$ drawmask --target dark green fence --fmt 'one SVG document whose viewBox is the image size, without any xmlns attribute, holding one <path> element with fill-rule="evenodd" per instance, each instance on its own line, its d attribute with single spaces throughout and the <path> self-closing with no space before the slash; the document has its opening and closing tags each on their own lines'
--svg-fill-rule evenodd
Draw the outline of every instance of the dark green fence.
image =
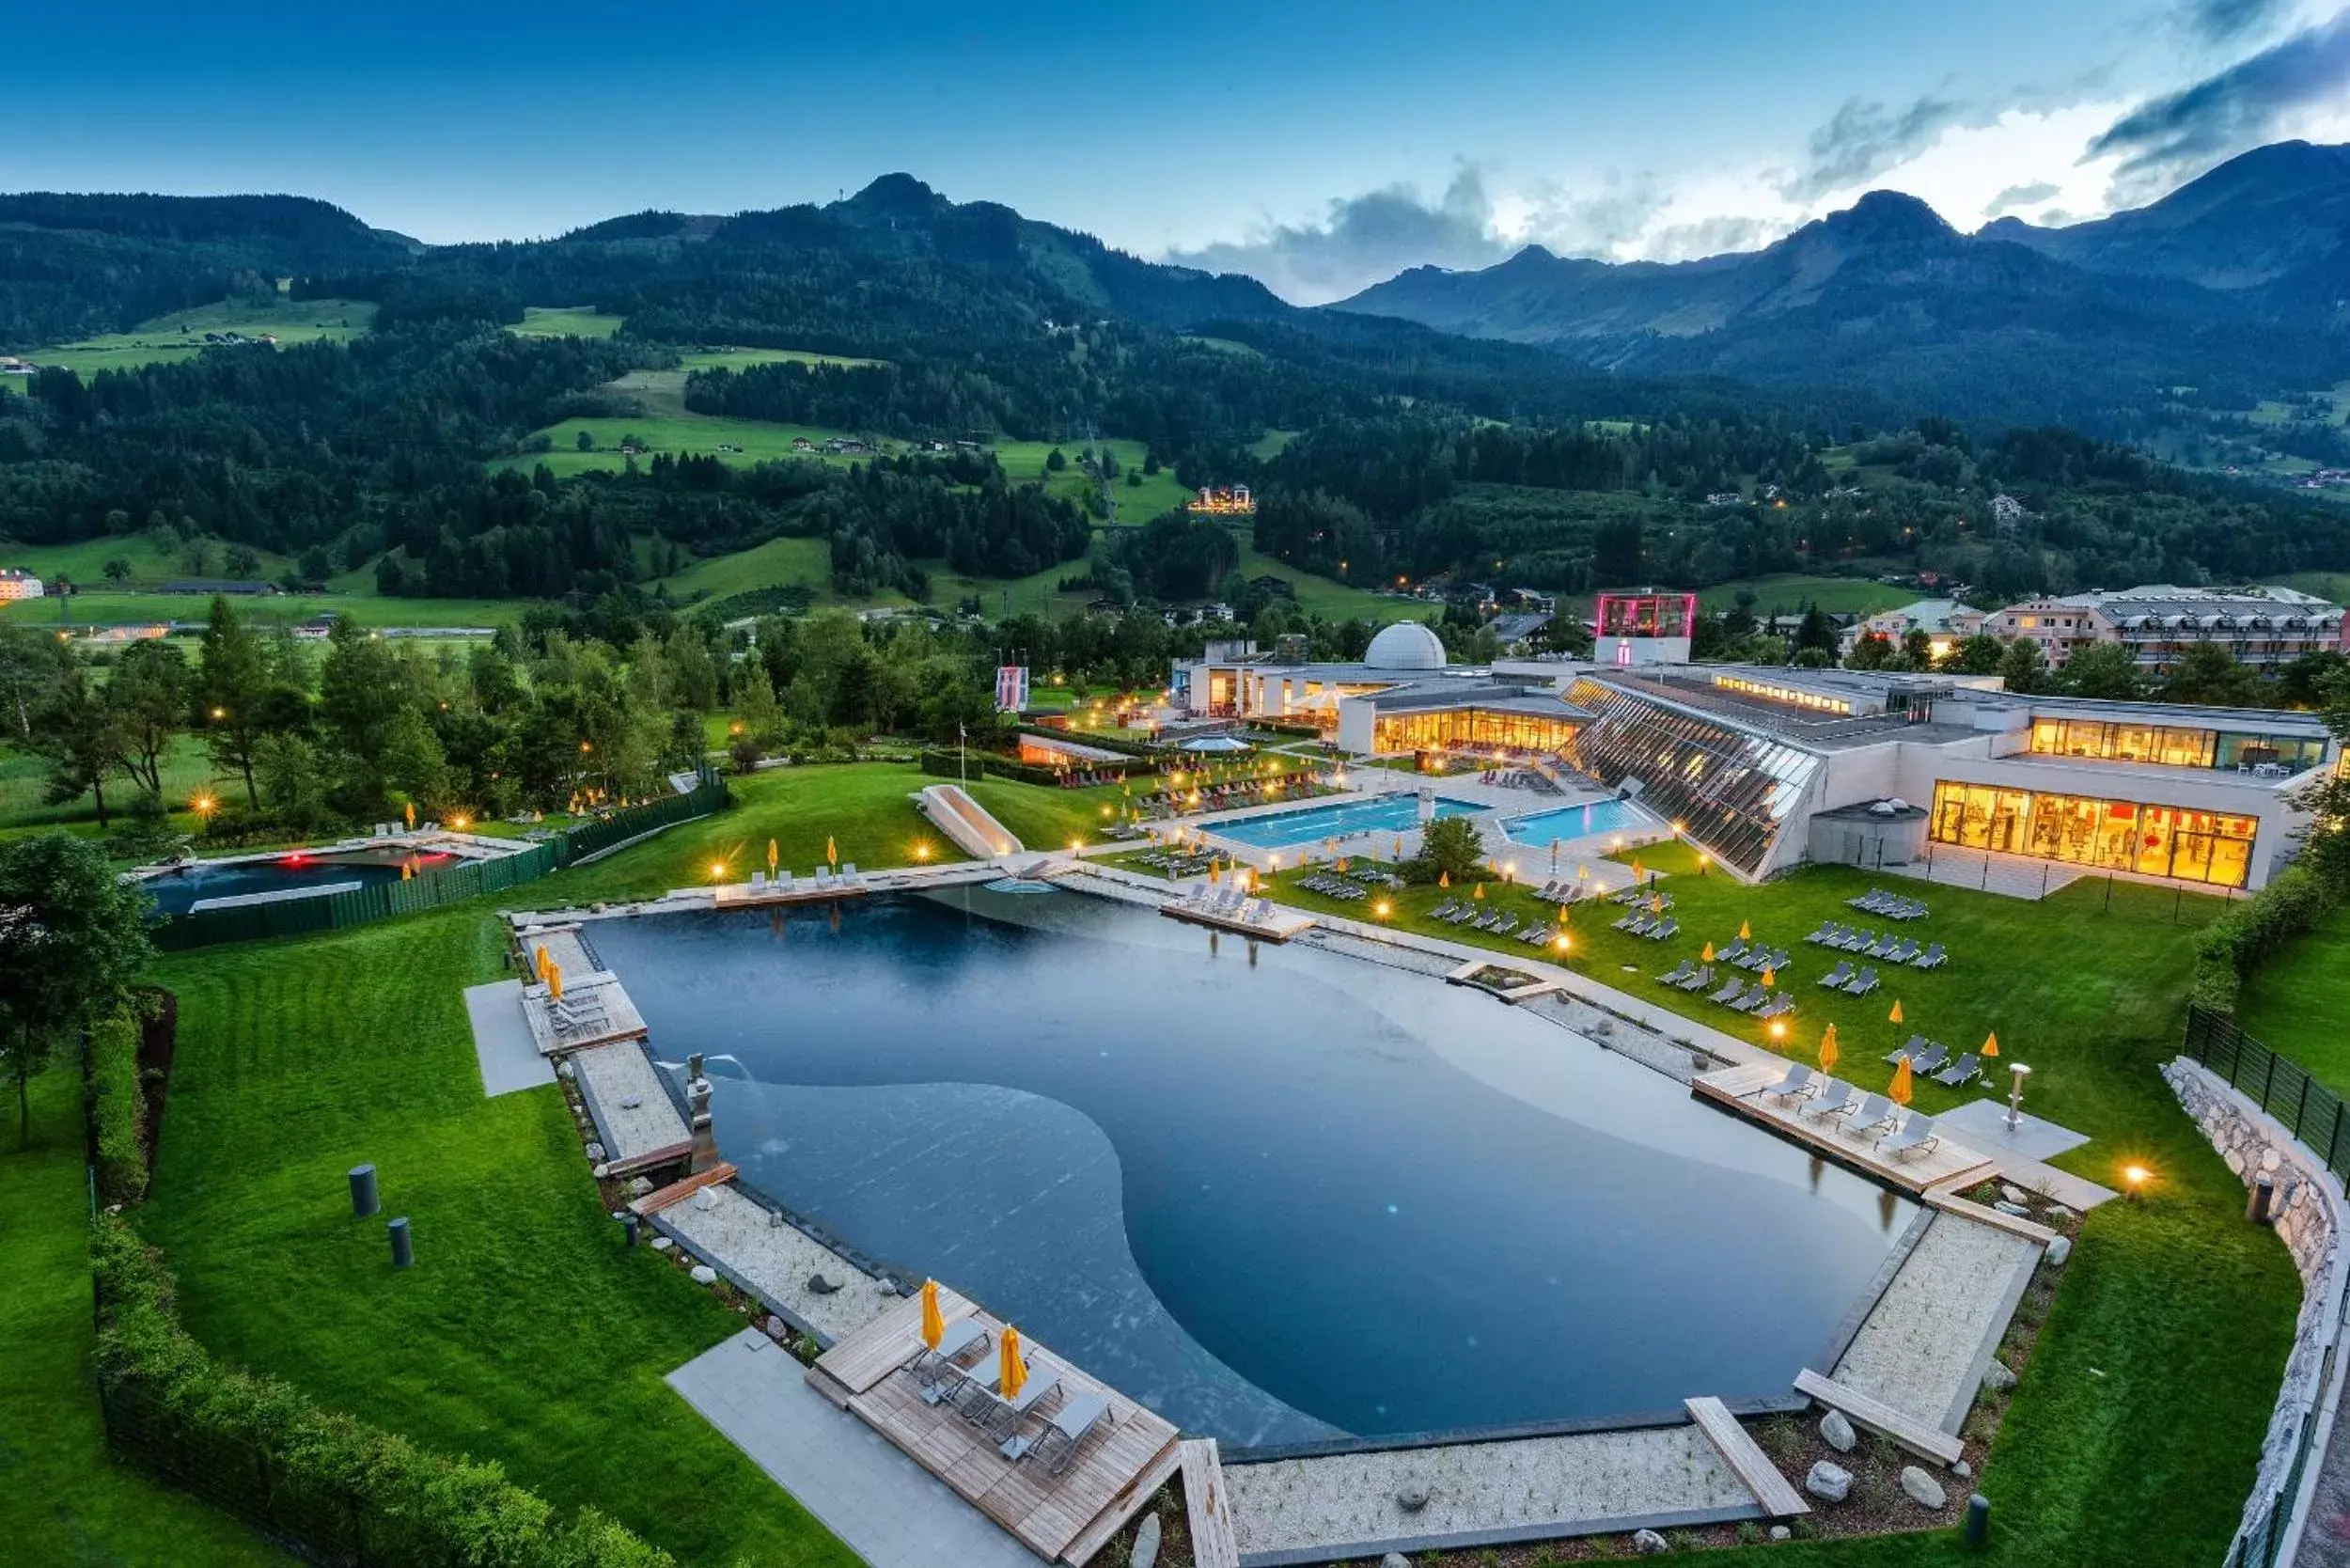
<svg viewBox="0 0 2350 1568">
<path fill-rule="evenodd" d="M 728 789 L 714 775 L 706 774 L 693 792 L 624 809 L 559 833 L 512 855 L 487 860 L 468 861 L 397 882 L 377 883 L 333 895 L 241 906 L 174 917 L 150 933 L 158 949 L 171 951 L 345 928 L 401 915 L 418 913 L 526 884 L 553 872 L 595 858 L 669 825 L 713 814 L 730 803 Z"/>
</svg>

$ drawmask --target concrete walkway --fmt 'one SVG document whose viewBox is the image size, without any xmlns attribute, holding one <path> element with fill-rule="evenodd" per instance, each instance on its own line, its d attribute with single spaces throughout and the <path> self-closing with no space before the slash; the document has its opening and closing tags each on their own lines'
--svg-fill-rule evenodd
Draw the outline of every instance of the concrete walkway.
<svg viewBox="0 0 2350 1568">
<path fill-rule="evenodd" d="M 553 1084 L 556 1080 L 552 1063 L 538 1051 L 524 1011 L 522 980 L 510 980 L 467 988 L 464 995 L 485 1094 L 491 1097 Z"/>
<path fill-rule="evenodd" d="M 756 1329 L 747 1329 L 667 1375 L 668 1385 L 873 1568 L 1037 1568 L 1036 1557 L 854 1417 L 834 1408 L 807 1386 L 800 1364 Z"/>
</svg>

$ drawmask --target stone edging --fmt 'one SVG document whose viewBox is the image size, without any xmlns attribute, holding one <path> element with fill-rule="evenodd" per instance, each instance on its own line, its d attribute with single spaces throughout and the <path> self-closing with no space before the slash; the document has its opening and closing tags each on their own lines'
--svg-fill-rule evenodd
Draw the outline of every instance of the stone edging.
<svg viewBox="0 0 2350 1568">
<path fill-rule="evenodd" d="M 2273 1562 L 2290 1565 L 2299 1549 L 2315 1489 L 2316 1469 L 2326 1458 L 2346 1366 L 2337 1355 L 2350 1275 L 2342 1247 L 2347 1212 L 2343 1189 L 2335 1177 L 2278 1121 L 2208 1069 L 2182 1056 L 2161 1068 L 2164 1078 L 2205 1137 L 2249 1187 L 2262 1173 L 2276 1181 L 2271 1220 L 2303 1280 L 2304 1298 L 2280 1395 L 2264 1443 L 2256 1477 L 2237 1534 L 2237 1546 L 2278 1502 L 2291 1510 Z M 2308 1433 L 2309 1460 L 2297 1497 L 2280 1498 Z"/>
</svg>

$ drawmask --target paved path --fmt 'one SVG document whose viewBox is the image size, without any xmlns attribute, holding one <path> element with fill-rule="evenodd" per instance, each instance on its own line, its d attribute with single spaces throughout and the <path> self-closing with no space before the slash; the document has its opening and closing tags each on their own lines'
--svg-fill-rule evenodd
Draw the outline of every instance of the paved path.
<svg viewBox="0 0 2350 1568">
<path fill-rule="evenodd" d="M 686 1141 L 690 1133 L 639 1042 L 626 1041 L 576 1051 L 572 1058 L 583 1095 L 589 1106 L 609 1161 L 624 1161 Z"/>
<path fill-rule="evenodd" d="M 464 994 L 485 1093 L 491 1097 L 555 1083 L 553 1065 L 539 1053 L 523 1010 L 523 981 L 509 980 L 468 988 Z"/>
<path fill-rule="evenodd" d="M 806 1386 L 800 1364 L 759 1331 L 750 1328 L 670 1373 L 666 1380 L 686 1401 L 873 1568 L 1037 1568 L 1036 1557 L 854 1416 L 834 1408 Z"/>
</svg>

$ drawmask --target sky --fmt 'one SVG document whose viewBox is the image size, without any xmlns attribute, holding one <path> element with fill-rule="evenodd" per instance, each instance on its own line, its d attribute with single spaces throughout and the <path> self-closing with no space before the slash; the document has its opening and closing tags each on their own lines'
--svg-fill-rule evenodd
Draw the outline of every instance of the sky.
<svg viewBox="0 0 2350 1568">
<path fill-rule="evenodd" d="M 994 199 L 1147 257 L 1254 274 L 1300 304 L 1343 297 L 1411 265 L 1488 266 L 1532 242 L 1567 255 L 1668 261 L 1761 245 L 1875 187 L 1909 191 L 1968 231 L 2001 214 L 2060 224 L 2145 203 L 2245 149 L 2289 137 L 2350 142 L 2350 0 L 1643 0 L 1291 3 L 942 5 L 917 0 L 876 9 L 720 4 L 520 6 L 509 0 L 296 7 L 239 0 L 85 0 L 12 7 L 0 125 L 0 190 L 283 191 L 328 198 L 371 223 L 431 242 L 539 237 L 647 207 L 714 213 L 833 199 L 886 172 L 908 171 L 958 200 Z"/>
</svg>

